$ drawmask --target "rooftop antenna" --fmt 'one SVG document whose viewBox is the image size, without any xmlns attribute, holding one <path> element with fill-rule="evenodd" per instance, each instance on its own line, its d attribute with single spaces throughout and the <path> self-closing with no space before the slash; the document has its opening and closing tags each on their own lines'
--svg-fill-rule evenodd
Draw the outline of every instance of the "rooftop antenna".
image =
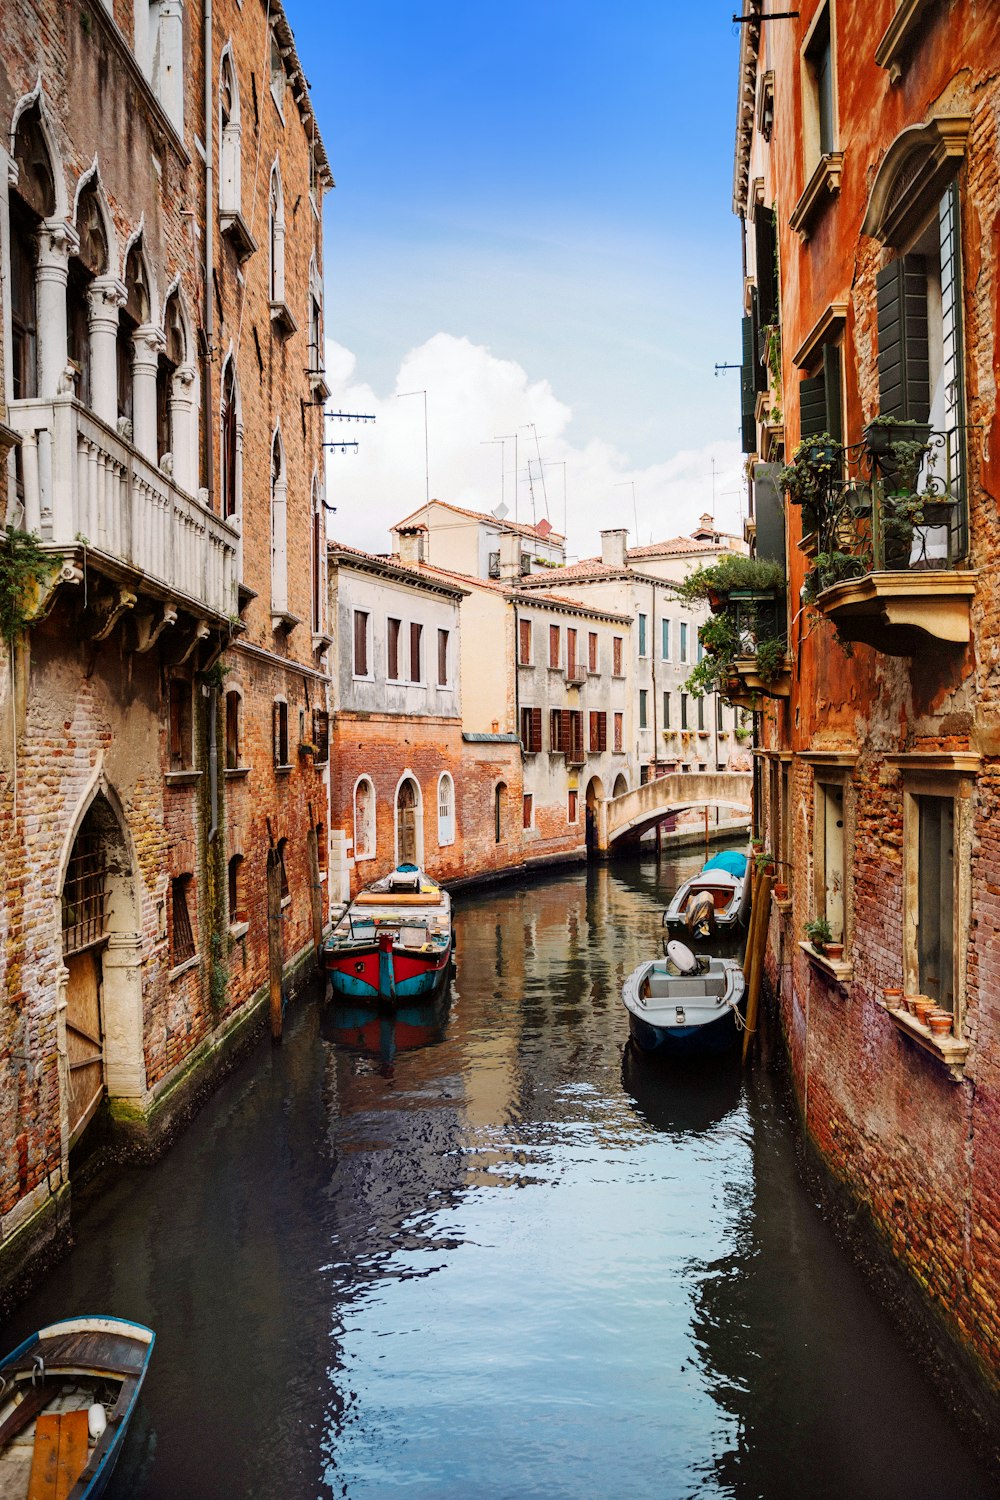
<svg viewBox="0 0 1000 1500">
<path fill-rule="evenodd" d="M 425 504 L 429 504 L 429 463 L 427 401 L 427 390 L 423 389 L 405 393 L 397 393 L 397 399 L 403 399 L 407 397 L 419 395 L 423 397 L 424 418 L 425 454 Z"/>
<path fill-rule="evenodd" d="M 527 472 L 529 487 L 529 493 L 531 501 L 532 515 L 532 524 L 534 527 L 537 523 L 537 519 L 531 467 L 531 459 L 529 458 L 527 462 Z"/>
<path fill-rule="evenodd" d="M 518 525 L 518 492 L 519 488 L 518 481 L 518 438 L 516 433 L 509 435 L 497 435 L 494 440 L 504 444 L 512 440 L 514 444 L 514 524 Z"/>
<path fill-rule="evenodd" d="M 632 492 L 635 530 L 636 540 L 637 546 L 640 542 L 640 538 L 638 524 L 635 485 L 634 480 L 620 483 L 614 486 L 615 488 L 630 487 Z"/>
<path fill-rule="evenodd" d="M 544 474 L 544 467 L 541 458 L 539 440 L 535 422 L 522 425 L 525 430 L 530 429 L 534 435 L 536 447 L 536 454 L 540 472 L 545 508 L 546 518 L 550 520 Z M 530 463 L 529 465 L 529 483 L 530 481 Z"/>
</svg>

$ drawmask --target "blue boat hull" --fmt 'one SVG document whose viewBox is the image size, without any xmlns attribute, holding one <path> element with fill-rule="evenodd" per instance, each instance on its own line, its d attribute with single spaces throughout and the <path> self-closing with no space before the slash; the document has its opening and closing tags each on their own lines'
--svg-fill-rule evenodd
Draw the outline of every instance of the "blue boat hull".
<svg viewBox="0 0 1000 1500">
<path fill-rule="evenodd" d="M 739 1040 L 740 1032 L 734 1011 L 727 1006 L 725 1013 L 702 1025 L 665 1027 L 656 1026 L 629 1012 L 630 1033 L 637 1046 L 645 1053 L 677 1057 L 710 1056 L 722 1054 L 734 1049 Z"/>
</svg>

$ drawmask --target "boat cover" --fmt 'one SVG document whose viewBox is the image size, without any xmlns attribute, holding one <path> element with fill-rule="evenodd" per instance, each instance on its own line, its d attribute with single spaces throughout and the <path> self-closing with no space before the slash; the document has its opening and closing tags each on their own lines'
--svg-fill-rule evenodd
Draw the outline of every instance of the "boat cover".
<svg viewBox="0 0 1000 1500">
<path fill-rule="evenodd" d="M 738 851 L 731 850 L 723 852 L 712 857 L 703 867 L 702 873 L 716 869 L 725 871 L 737 877 L 745 876 L 748 864 L 748 859 L 746 855 Z"/>
</svg>

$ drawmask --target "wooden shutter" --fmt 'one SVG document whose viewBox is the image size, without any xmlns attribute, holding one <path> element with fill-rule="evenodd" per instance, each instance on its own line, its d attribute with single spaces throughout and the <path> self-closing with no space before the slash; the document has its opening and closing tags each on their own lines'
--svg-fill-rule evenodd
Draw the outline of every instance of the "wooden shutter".
<svg viewBox="0 0 1000 1500">
<path fill-rule="evenodd" d="M 447 685 L 448 679 L 447 657 L 448 653 L 448 642 L 449 632 L 439 628 L 438 633 L 438 685 Z"/>
<path fill-rule="evenodd" d="M 560 711 L 553 708 L 550 712 L 550 750 L 556 752 L 561 748 L 560 743 Z"/>
<path fill-rule="evenodd" d="M 826 403 L 826 431 L 838 441 L 842 441 L 841 365 L 840 346 L 832 345 L 823 345 L 823 367 Z"/>
<path fill-rule="evenodd" d="M 598 740 L 599 736 L 598 723 L 599 715 L 597 711 L 591 711 L 589 716 L 590 720 L 589 727 L 590 745 L 591 751 L 598 750 Z"/>
<path fill-rule="evenodd" d="M 367 624 L 368 616 L 365 612 L 355 610 L 354 615 L 354 667 L 355 675 L 362 676 L 368 676 L 367 647 Z"/>
<path fill-rule="evenodd" d="M 560 657 L 560 627 L 556 625 L 550 625 L 549 632 L 549 665 L 555 667 L 559 667 Z"/>
<path fill-rule="evenodd" d="M 759 292 L 757 287 L 751 287 L 751 315 L 753 326 L 753 369 L 754 389 L 755 393 L 766 391 L 768 387 L 767 371 L 762 358 L 762 339 Z"/>
<path fill-rule="evenodd" d="M 596 673 L 598 669 L 598 637 L 596 632 L 589 632 L 588 650 L 589 650 L 588 662 L 589 672 Z"/>
<path fill-rule="evenodd" d="M 536 752 L 542 751 L 542 724 L 541 720 L 542 710 L 538 706 L 529 710 L 531 716 L 530 729 L 530 741 L 532 750 Z"/>
<path fill-rule="evenodd" d="M 776 481 L 781 465 L 757 463 L 753 470 L 753 512 L 755 524 L 756 555 L 762 559 L 778 561 L 785 566 L 785 514 L 783 498 Z"/>
<path fill-rule="evenodd" d="M 394 680 L 399 678 L 399 639 L 401 623 L 398 619 L 388 618 L 388 677 Z"/>
<path fill-rule="evenodd" d="M 917 256 L 902 256 L 891 262 L 876 276 L 880 414 L 925 423 L 930 416 L 928 345 L 927 282 L 923 260 Z"/>
<path fill-rule="evenodd" d="M 559 718 L 559 727 L 560 749 L 567 753 L 570 749 L 572 742 L 571 738 L 572 732 L 571 726 L 572 716 L 570 710 L 558 710 Z"/>
<path fill-rule="evenodd" d="M 805 377 L 800 380 L 799 389 L 800 424 L 800 435 L 802 439 L 815 436 L 826 431 L 827 412 L 825 375 L 821 374 L 815 377 Z"/>
<path fill-rule="evenodd" d="M 615 752 L 621 752 L 623 748 L 623 714 L 617 711 L 614 715 L 614 748 Z"/>
<path fill-rule="evenodd" d="M 282 764 L 280 752 L 280 704 L 274 701 L 272 709 L 272 739 L 273 761 L 276 766 Z"/>
<path fill-rule="evenodd" d="M 759 204 L 754 217 L 756 273 L 758 293 L 758 316 L 760 331 L 758 342 L 758 358 L 763 361 L 766 353 L 763 336 L 764 329 L 779 322 L 777 251 L 773 210 Z"/>
<path fill-rule="evenodd" d="M 571 677 L 575 676 L 577 664 L 577 630 L 573 628 L 567 628 L 567 674 Z"/>
<path fill-rule="evenodd" d="M 530 664 L 531 658 L 531 624 L 530 620 L 520 619 L 519 624 L 519 660 L 521 664 Z"/>
<path fill-rule="evenodd" d="M 618 676 L 622 675 L 623 645 L 623 641 L 621 637 L 613 637 L 613 671 L 614 675 Z"/>
<path fill-rule="evenodd" d="M 416 622 L 411 622 L 410 629 L 410 681 L 416 683 L 422 681 L 422 664 L 421 660 L 422 640 L 422 626 Z"/>
<path fill-rule="evenodd" d="M 742 320 L 741 412 L 742 451 L 747 454 L 756 451 L 756 433 L 755 414 L 756 392 L 755 366 L 757 362 L 756 356 L 753 315 L 747 315 Z"/>
</svg>

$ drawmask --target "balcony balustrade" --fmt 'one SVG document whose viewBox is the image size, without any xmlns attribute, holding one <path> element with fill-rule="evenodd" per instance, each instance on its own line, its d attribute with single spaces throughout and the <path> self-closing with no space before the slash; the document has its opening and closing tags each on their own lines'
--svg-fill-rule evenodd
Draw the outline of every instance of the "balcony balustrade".
<svg viewBox="0 0 1000 1500">
<path fill-rule="evenodd" d="M 87 563 L 129 589 L 180 607 L 199 619 L 220 622 L 238 615 L 238 531 L 174 485 L 170 478 L 70 395 L 46 399 L 24 399 L 9 404 L 9 423 L 21 439 L 20 468 L 24 509 L 24 527 L 54 551 L 86 551 Z"/>
<path fill-rule="evenodd" d="M 970 607 L 978 575 L 968 567 L 968 514 L 965 489 L 963 432 L 874 424 L 867 429 L 865 443 L 816 457 L 816 473 L 825 466 L 825 477 L 817 492 L 803 503 L 803 525 L 815 538 L 812 568 L 806 579 L 805 599 L 834 624 L 843 641 L 864 643 L 888 655 L 914 655 L 932 641 L 961 646 L 970 640 Z M 792 467 L 808 466 L 808 452 Z"/>
</svg>

